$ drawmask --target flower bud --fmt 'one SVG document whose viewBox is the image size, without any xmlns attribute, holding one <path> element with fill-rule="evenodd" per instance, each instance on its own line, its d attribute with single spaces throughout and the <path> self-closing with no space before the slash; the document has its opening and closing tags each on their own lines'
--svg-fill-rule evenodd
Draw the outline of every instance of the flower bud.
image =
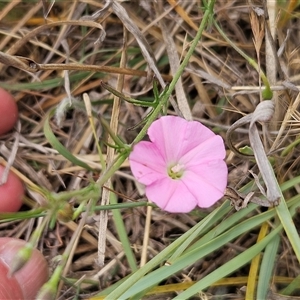
<svg viewBox="0 0 300 300">
<path fill-rule="evenodd" d="M 49 281 L 45 284 L 44 284 L 38 293 L 36 297 L 36 300 L 54 300 L 56 297 L 56 287 L 53 287 L 52 283 L 51 285 L 51 281 Z"/>
<path fill-rule="evenodd" d="M 68 203 L 66 203 L 62 208 L 58 210 L 57 217 L 58 220 L 63 222 L 66 223 L 72 220 L 73 214 L 73 207 Z"/>
<path fill-rule="evenodd" d="M 11 276 L 16 272 L 20 270 L 30 259 L 32 254 L 33 249 L 31 245 L 28 243 L 25 245 L 19 250 L 16 254 L 9 271 L 9 276 Z"/>
</svg>

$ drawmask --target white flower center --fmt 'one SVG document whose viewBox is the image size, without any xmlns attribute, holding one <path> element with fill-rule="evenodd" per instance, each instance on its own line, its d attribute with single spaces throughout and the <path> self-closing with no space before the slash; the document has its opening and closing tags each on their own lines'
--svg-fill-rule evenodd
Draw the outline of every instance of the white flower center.
<svg viewBox="0 0 300 300">
<path fill-rule="evenodd" d="M 179 163 L 178 163 L 174 165 L 169 167 L 168 170 L 168 175 L 173 179 L 177 179 L 181 178 L 184 172 L 184 165 Z"/>
<path fill-rule="evenodd" d="M 177 173 L 181 171 L 182 170 L 183 170 L 184 165 L 180 164 L 177 164 L 171 168 L 171 170 L 172 172 Z"/>
</svg>

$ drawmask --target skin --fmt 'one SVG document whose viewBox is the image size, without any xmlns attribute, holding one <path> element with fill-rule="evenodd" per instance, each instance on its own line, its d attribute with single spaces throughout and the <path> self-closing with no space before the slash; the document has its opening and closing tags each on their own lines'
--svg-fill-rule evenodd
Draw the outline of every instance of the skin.
<svg viewBox="0 0 300 300">
<path fill-rule="evenodd" d="M 4 237 L 0 239 L 0 299 L 34 299 L 39 289 L 48 279 L 48 268 L 47 263 L 43 255 L 39 251 L 35 249 L 29 261 L 21 269 L 11 276 L 8 273 L 17 252 L 21 247 L 25 245 L 25 241 L 13 238 Z"/>
<path fill-rule="evenodd" d="M 13 128 L 17 121 L 18 117 L 18 109 L 15 101 L 12 95 L 6 91 L 4 89 L 0 88 L 0 136 L 8 132 Z"/>
<path fill-rule="evenodd" d="M 24 187 L 21 181 L 17 175 L 10 171 L 7 180 L 5 184 L 1 185 L 0 186 L 0 213 L 7 212 L 15 212 L 19 210 L 22 205 L 22 201 L 24 194 Z M 0 181 L 5 168 L 5 167 L 1 165 L 0 166 Z"/>
<path fill-rule="evenodd" d="M 22 204 L 22 200 L 24 193 L 24 188 L 22 183 L 18 177 L 10 171 L 7 182 L 0 186 L 0 212 L 15 212 L 19 210 Z M 0 89 L 0 136 L 10 131 L 14 126 L 17 121 L 18 117 L 18 109 L 15 101 L 11 94 L 1 88 Z M 2 175 L 4 171 L 4 166 L 0 165 L 0 183 L 2 180 Z"/>
<path fill-rule="evenodd" d="M 26 243 L 25 241 L 18 239 L 7 237 L 0 237 L 0 300 L 23 300 L 34 299 L 42 285 L 48 280 L 48 267 L 47 262 L 43 255 L 36 249 L 32 253 L 31 257 L 23 267 L 18 271 L 11 275 L 8 272 L 16 261 L 16 254 Z M 14 173 L 10 172 L 6 183 L 0 186 L 0 213 L 7 212 L 15 212 L 19 210 L 22 204 L 22 199 L 24 195 L 24 187 L 20 179 Z M 12 130 L 18 119 L 18 110 L 14 98 L 6 91 L 0 88 L 0 136 Z M 4 170 L 4 166 L 0 165 L 0 181 Z"/>
</svg>

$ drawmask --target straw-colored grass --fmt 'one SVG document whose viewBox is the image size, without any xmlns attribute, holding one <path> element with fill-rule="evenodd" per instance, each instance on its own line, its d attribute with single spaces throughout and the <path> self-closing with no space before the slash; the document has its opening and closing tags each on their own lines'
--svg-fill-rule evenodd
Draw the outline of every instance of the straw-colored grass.
<svg viewBox="0 0 300 300">
<path fill-rule="evenodd" d="M 299 279 L 300 242 L 298 237 L 300 192 L 299 131 L 299 22 L 298 1 L 212 1 L 110 1 L 65 1 L 0 1 L 0 86 L 10 91 L 18 102 L 21 126 L 18 144 L 14 143 L 16 136 L 8 133 L 0 139 L 1 164 L 9 163 L 26 185 L 26 196 L 22 212 L 0 216 L 0 235 L 25 239 L 37 247 L 47 259 L 52 274 L 59 276 L 52 282 L 58 299 L 154 299 L 279 299 L 279 295 L 300 296 Z M 169 214 L 148 203 L 144 196 L 144 189 L 133 178 L 126 158 L 119 160 L 118 142 L 132 143 L 143 127 L 156 106 L 150 107 L 155 97 L 154 82 L 165 104 L 163 112 L 200 121 L 223 137 L 227 145 L 228 183 L 235 196 L 222 198 L 214 207 L 204 210 L 197 209 L 188 214 Z M 260 102 L 271 100 L 276 107 L 269 122 L 256 124 L 267 156 L 261 169 L 251 153 L 248 125 L 239 126 L 230 134 L 226 134 L 237 120 L 252 113 Z M 280 193 L 280 205 L 269 208 L 251 201 L 255 199 L 265 200 L 261 186 L 269 191 L 270 187 L 262 175 L 268 166 L 272 171 L 271 186 Z M 144 101 L 142 106 L 120 98 L 117 90 L 128 97 Z M 111 93 L 104 82 L 117 91 Z M 200 38 L 191 50 L 197 34 Z M 17 154 L 12 158 L 13 150 L 17 147 Z M 255 191 L 255 198 L 246 196 Z M 187 64 L 181 72 L 185 57 Z M 112 139 L 113 134 L 121 139 Z"/>
</svg>

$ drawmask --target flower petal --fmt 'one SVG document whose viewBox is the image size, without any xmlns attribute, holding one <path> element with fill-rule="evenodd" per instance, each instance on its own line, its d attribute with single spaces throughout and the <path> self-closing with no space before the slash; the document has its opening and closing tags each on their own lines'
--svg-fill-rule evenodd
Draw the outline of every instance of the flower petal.
<svg viewBox="0 0 300 300">
<path fill-rule="evenodd" d="M 223 140 L 220 136 L 215 135 L 213 136 L 202 143 L 196 146 L 188 152 L 180 159 L 180 163 L 184 164 L 186 168 L 189 168 L 189 165 L 193 166 L 194 165 L 202 164 L 215 160 L 224 159 L 226 154 L 225 148 Z"/>
<path fill-rule="evenodd" d="M 134 146 L 133 150 L 129 157 L 132 172 L 138 181 L 146 185 L 146 196 L 161 208 L 167 211 L 183 213 L 191 211 L 197 205 L 201 207 L 207 207 L 211 206 L 224 195 L 227 182 L 227 177 L 228 173 L 226 164 L 223 160 L 226 154 L 224 143 L 221 137 L 216 135 L 209 129 L 200 123 L 193 121 L 187 121 L 179 117 L 165 116 L 157 120 L 149 127 L 148 134 L 151 142 L 141 142 Z M 183 176 L 179 179 L 173 179 L 169 177 L 167 168 L 174 163 L 184 166 Z"/>
<path fill-rule="evenodd" d="M 170 163 L 175 162 L 185 154 L 197 146 L 215 135 L 212 131 L 200 123 L 195 121 L 188 121 L 182 118 L 173 116 L 164 116 L 152 123 L 148 130 L 148 134 L 150 139 L 157 147 L 161 153 L 163 157 L 165 157 L 167 162 Z"/>
<path fill-rule="evenodd" d="M 146 185 L 150 184 L 167 176 L 167 171 L 166 162 L 157 148 L 155 144 L 148 142 L 144 141 L 139 143 L 134 146 L 133 150 L 129 156 L 129 159 L 131 170 L 135 178 L 141 183 Z"/>
<path fill-rule="evenodd" d="M 186 171 L 182 179 L 186 185 L 190 193 L 191 193 L 196 197 L 198 202 L 198 206 L 204 208 L 212 206 L 214 203 L 224 196 L 225 189 L 227 184 L 227 178 L 228 172 L 226 163 L 222 160 L 216 160 L 205 164 L 191 167 Z"/>
<path fill-rule="evenodd" d="M 164 178 L 161 180 L 157 181 L 150 185 L 146 186 L 146 194 L 147 198 L 156 204 L 162 209 L 169 212 L 174 213 L 185 213 L 189 212 L 195 208 L 197 204 L 197 200 L 194 195 L 190 192 L 182 180 L 174 180 L 170 178 Z"/>
</svg>

